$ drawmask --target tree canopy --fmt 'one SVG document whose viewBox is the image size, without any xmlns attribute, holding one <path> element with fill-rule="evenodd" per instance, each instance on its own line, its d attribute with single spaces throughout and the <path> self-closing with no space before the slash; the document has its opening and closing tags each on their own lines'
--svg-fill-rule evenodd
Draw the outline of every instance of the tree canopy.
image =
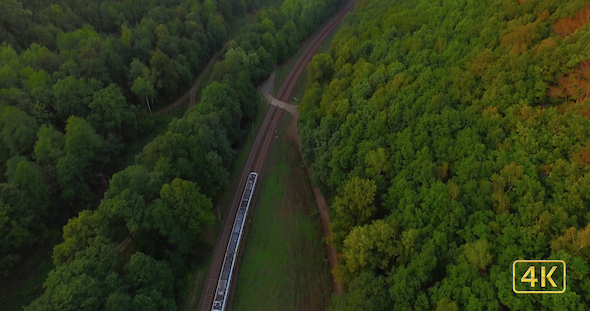
<svg viewBox="0 0 590 311">
<path fill-rule="evenodd" d="M 332 204 L 332 243 L 340 252 L 342 265 L 332 273 L 345 283 L 346 295 L 334 300 L 333 310 L 506 310 L 555 309 L 586 310 L 590 304 L 587 266 L 589 229 L 590 126 L 589 63 L 588 3 L 583 1 L 400 1 L 364 0 L 344 22 L 327 53 L 316 55 L 308 67 L 309 84 L 300 111 L 299 127 L 305 160 L 312 168 L 314 182 L 330 196 Z M 564 259 L 568 266 L 567 294 L 516 296 L 512 291 L 510 264 L 516 259 Z"/>
<path fill-rule="evenodd" d="M 184 280 L 197 259 L 202 261 L 211 250 L 202 235 L 215 221 L 212 202 L 227 184 L 237 151 L 242 145 L 258 110 L 256 84 L 270 74 L 276 63 L 294 52 L 300 39 L 304 38 L 335 10 L 342 1 L 328 0 L 288 0 L 275 7 L 261 8 L 267 1 L 189 0 L 166 2 L 136 0 L 90 3 L 74 0 L 60 0 L 49 3 L 34 2 L 0 4 L 23 19 L 6 19 L 20 24 L 4 28 L 0 33 L 4 42 L 0 47 L 0 146 L 0 270 L 6 274 L 28 254 L 24 250 L 36 243 L 43 243 L 43 233 L 69 220 L 63 228 L 63 241 L 54 247 L 53 260 L 55 267 L 45 280 L 43 293 L 24 310 L 177 310 L 188 285 Z M 254 20 L 243 28 L 223 57 L 215 64 L 210 84 L 203 89 L 200 101 L 183 118 L 153 117 L 148 109 L 159 108 L 186 91 L 212 55 L 227 39 L 233 19 L 255 11 Z M 300 18 L 304 11 L 313 13 L 314 19 Z"/>
</svg>

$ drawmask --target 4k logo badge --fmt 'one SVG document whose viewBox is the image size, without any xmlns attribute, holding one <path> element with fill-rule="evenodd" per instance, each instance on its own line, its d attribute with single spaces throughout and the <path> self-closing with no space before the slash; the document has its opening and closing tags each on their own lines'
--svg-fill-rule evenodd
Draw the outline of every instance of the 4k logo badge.
<svg viewBox="0 0 590 311">
<path fill-rule="evenodd" d="M 565 292 L 566 286 L 566 263 L 562 260 L 517 260 L 513 262 L 513 291 L 518 294 L 531 293 L 539 294 L 560 293 Z"/>
</svg>

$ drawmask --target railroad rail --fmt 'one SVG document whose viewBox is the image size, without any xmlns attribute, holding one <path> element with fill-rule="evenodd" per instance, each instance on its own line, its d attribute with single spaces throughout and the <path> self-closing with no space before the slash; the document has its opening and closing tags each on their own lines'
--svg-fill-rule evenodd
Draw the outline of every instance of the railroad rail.
<svg viewBox="0 0 590 311">
<path fill-rule="evenodd" d="M 254 172 L 251 172 L 248 177 L 240 202 L 239 208 L 235 219 L 231 236 L 226 249 L 225 257 L 217 285 L 212 308 L 212 311 L 224 311 L 226 308 L 229 290 L 231 286 L 232 278 L 236 261 L 237 254 L 241 243 L 245 221 L 247 217 L 252 197 L 254 192 L 258 174 Z"/>
<path fill-rule="evenodd" d="M 239 187 L 234 194 L 233 199 L 224 222 L 220 238 L 216 246 L 199 303 L 199 310 L 206 311 L 213 310 L 216 293 L 226 254 L 236 217 L 238 213 L 238 204 L 241 197 Z M 263 120 L 242 170 L 239 185 L 245 184 L 250 172 L 255 172 L 259 175 L 263 173 L 266 160 L 274 135 L 284 115 L 284 110 L 271 105 Z M 303 73 L 307 64 L 315 54 L 321 45 L 354 7 L 355 0 L 348 5 L 344 7 L 331 19 L 324 24 L 311 43 L 301 55 L 292 69 L 288 74 L 275 96 L 279 100 L 289 102 L 297 82 Z M 232 288 L 231 284 L 227 284 L 226 298 L 222 308 L 231 309 Z M 239 256 L 233 261 L 234 268 L 238 268 Z M 250 201 L 255 201 L 255 193 Z"/>
</svg>

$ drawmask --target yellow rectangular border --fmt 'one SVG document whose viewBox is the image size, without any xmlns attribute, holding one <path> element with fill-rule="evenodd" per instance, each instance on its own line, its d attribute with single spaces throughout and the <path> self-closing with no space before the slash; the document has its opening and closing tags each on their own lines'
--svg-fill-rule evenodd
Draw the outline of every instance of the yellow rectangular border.
<svg viewBox="0 0 590 311">
<path fill-rule="evenodd" d="M 561 260 L 515 260 L 513 263 L 513 291 L 518 294 L 530 293 L 531 294 L 555 294 L 564 293 L 566 289 L 566 265 L 565 261 Z M 516 290 L 516 282 L 515 267 L 517 263 L 542 263 L 544 262 L 563 263 L 563 290 L 559 291 L 520 291 Z"/>
</svg>

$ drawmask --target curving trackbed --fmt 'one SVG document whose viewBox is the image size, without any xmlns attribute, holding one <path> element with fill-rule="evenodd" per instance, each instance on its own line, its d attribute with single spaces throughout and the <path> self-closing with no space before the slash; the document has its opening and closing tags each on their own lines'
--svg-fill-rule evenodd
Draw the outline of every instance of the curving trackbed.
<svg viewBox="0 0 590 311">
<path fill-rule="evenodd" d="M 242 169 L 228 212 L 223 222 L 223 227 L 213 255 L 199 302 L 199 310 L 211 310 L 213 299 L 225 252 L 231 231 L 242 189 L 248 175 L 252 171 L 258 172 L 259 178 L 263 174 L 267 156 L 276 131 L 284 115 L 284 111 L 273 104 L 267 112 L 257 134 L 245 164 Z M 322 44 L 336 28 L 344 18 L 354 7 L 356 2 L 352 1 L 351 3 L 340 9 L 334 17 L 319 28 L 323 29 L 318 32 L 313 41 L 302 54 L 283 82 L 276 95 L 276 99 L 283 102 L 291 96 L 299 79 L 305 71 L 306 66 Z M 329 227 L 329 220 L 328 205 L 318 189 L 313 189 L 320 212 L 325 237 L 330 234 Z M 329 244 L 326 248 L 331 270 L 338 264 L 337 253 Z M 337 294 L 343 293 L 342 285 L 338 282 L 333 282 L 333 291 Z M 229 305 L 230 307 L 233 289 L 230 289 Z M 239 273 L 239 256 L 236 265 Z M 258 193 L 254 193 L 253 203 Z M 235 286 L 236 282 L 232 282 L 232 288 Z"/>
</svg>

